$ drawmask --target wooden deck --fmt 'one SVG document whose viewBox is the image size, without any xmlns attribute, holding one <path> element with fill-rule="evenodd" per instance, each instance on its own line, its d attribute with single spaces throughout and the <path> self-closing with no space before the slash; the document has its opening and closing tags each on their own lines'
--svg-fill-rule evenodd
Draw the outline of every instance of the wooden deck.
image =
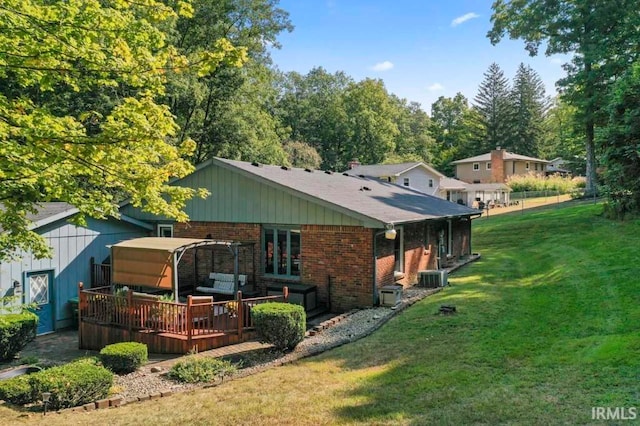
<svg viewBox="0 0 640 426">
<path fill-rule="evenodd" d="M 273 296 L 243 299 L 242 293 L 238 292 L 236 300 L 216 302 L 196 298 L 189 296 L 186 303 L 163 302 L 136 295 L 132 290 L 123 295 L 113 295 L 110 287 L 85 290 L 79 288 L 79 349 L 99 350 L 109 344 L 130 341 L 145 343 L 151 353 L 160 353 L 183 354 L 192 351 L 203 351 L 246 341 L 256 337 L 250 313 L 253 306 L 271 301 L 287 301 L 288 291 L 282 296 Z"/>
</svg>

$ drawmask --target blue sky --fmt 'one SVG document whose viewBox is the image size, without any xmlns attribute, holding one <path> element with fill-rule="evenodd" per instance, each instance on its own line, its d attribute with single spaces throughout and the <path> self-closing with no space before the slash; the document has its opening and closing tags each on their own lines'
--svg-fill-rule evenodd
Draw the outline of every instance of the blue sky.
<svg viewBox="0 0 640 426">
<path fill-rule="evenodd" d="M 383 80 L 388 91 L 408 100 L 420 102 L 424 110 L 430 113 L 432 103 L 440 96 L 451 97 L 461 91 L 472 103 L 484 73 L 492 62 L 498 63 L 508 79 L 512 79 L 519 64 L 523 62 L 537 71 L 545 84 L 548 96 L 556 93 L 555 82 L 564 75 L 561 64 L 567 60 L 562 57 L 529 56 L 522 41 L 505 39 L 493 47 L 485 35 L 491 27 L 491 0 L 280 0 L 280 7 L 288 11 L 295 30 L 291 33 L 284 33 L 279 38 L 283 49 L 271 51 L 274 64 L 282 71 L 295 71 L 305 74 L 315 66 L 321 66 L 331 72 L 342 70 L 355 79 L 378 78 Z"/>
</svg>

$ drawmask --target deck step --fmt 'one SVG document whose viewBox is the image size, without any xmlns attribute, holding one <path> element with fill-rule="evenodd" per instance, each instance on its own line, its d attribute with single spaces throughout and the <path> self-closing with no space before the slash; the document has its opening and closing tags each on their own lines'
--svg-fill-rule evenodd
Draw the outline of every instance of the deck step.
<svg viewBox="0 0 640 426">
<path fill-rule="evenodd" d="M 324 314 L 328 313 L 329 311 L 326 305 L 318 305 L 316 308 L 310 311 L 306 312 L 307 321 Z"/>
</svg>

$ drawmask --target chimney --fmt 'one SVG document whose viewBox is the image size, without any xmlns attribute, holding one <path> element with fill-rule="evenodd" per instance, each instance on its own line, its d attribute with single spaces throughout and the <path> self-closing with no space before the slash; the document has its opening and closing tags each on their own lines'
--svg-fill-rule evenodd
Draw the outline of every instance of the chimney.
<svg viewBox="0 0 640 426">
<path fill-rule="evenodd" d="M 497 145 L 496 149 L 491 151 L 491 183 L 504 183 L 506 179 L 504 163 L 504 158 L 505 150 L 501 149 L 501 147 Z"/>
<path fill-rule="evenodd" d="M 348 162 L 348 169 L 350 170 L 361 165 L 358 160 L 354 158 L 353 160 Z"/>
</svg>

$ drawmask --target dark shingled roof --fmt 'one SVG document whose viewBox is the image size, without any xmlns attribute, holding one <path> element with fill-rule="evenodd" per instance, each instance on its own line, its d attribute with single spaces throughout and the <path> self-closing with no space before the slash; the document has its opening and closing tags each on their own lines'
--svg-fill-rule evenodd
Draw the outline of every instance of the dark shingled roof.
<svg viewBox="0 0 640 426">
<path fill-rule="evenodd" d="M 301 197 L 312 200 L 360 220 L 379 222 L 379 224 L 406 223 L 438 218 L 468 216 L 479 214 L 479 211 L 407 188 L 375 179 L 369 179 L 345 175 L 341 173 L 328 173 L 317 170 L 309 171 L 297 168 L 284 169 L 279 166 L 267 165 L 256 165 L 246 162 L 215 158 L 211 162 L 220 166 L 237 171 L 242 174 L 265 182 Z M 199 167 L 204 167 L 210 163 L 206 162 Z"/>
<path fill-rule="evenodd" d="M 69 204 L 64 202 L 44 202 L 35 206 L 37 210 L 36 214 L 31 213 L 27 213 L 27 219 L 33 223 L 30 227 L 30 229 L 36 229 L 54 221 L 66 218 L 78 212 L 76 208 Z M 2 205 L 0 205 L 0 209 L 4 209 Z M 2 231 L 2 227 L 0 227 L 0 231 Z"/>
</svg>

